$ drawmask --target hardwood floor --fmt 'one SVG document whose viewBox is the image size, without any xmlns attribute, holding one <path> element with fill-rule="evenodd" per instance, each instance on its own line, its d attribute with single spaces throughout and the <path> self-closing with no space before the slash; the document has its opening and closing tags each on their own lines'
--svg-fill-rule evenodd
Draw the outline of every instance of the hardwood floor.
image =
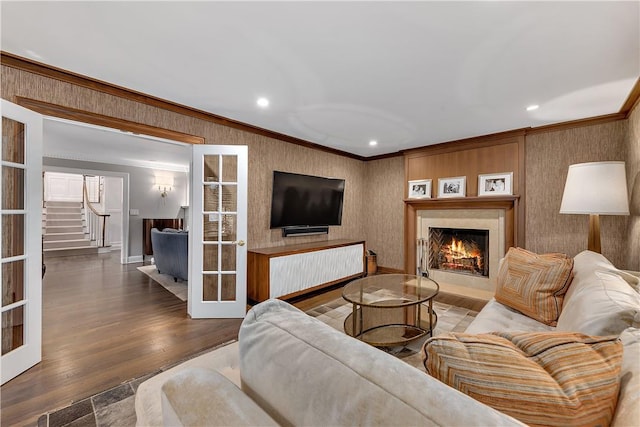
<svg viewBox="0 0 640 427">
<path fill-rule="evenodd" d="M 43 357 L 41 363 L 0 387 L 1 411 L 0 422 L 2 426 L 34 425 L 41 414 L 64 406 L 126 381 L 154 371 L 212 347 L 237 338 L 241 319 L 189 319 L 186 313 L 186 304 L 135 268 L 141 264 L 120 265 L 117 255 L 105 255 L 57 258 L 47 260 L 47 270 L 43 283 Z"/>
</svg>

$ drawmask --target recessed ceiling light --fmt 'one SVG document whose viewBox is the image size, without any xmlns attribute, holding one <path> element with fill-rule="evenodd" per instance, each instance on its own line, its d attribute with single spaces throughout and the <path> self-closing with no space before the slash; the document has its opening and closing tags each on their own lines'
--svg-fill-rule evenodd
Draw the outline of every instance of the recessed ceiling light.
<svg viewBox="0 0 640 427">
<path fill-rule="evenodd" d="M 379 143 L 375 140 L 370 140 L 369 142 L 369 146 L 375 146 Z"/>
<path fill-rule="evenodd" d="M 531 105 L 527 107 L 526 108 L 527 111 L 531 111 L 535 110 L 539 108 L 539 105 Z"/>
<path fill-rule="evenodd" d="M 269 106 L 269 101 L 267 98 L 261 97 L 259 98 L 258 98 L 256 102 L 259 107 L 265 108 Z"/>
</svg>

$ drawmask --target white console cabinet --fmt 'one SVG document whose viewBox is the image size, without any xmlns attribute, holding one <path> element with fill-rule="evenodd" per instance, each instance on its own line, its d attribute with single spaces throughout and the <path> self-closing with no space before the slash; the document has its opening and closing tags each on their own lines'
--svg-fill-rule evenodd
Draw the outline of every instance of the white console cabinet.
<svg viewBox="0 0 640 427">
<path fill-rule="evenodd" d="M 247 293 L 249 299 L 260 302 L 270 298 L 279 298 L 284 299 L 293 297 L 344 281 L 364 275 L 365 241 L 341 240 L 330 240 L 321 242 L 249 250 L 248 255 L 248 270 Z"/>
</svg>

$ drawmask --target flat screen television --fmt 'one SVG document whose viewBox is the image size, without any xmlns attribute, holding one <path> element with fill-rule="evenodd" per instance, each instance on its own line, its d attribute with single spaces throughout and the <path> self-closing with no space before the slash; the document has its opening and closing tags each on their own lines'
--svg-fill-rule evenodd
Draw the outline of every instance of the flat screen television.
<svg viewBox="0 0 640 427">
<path fill-rule="evenodd" d="M 273 187 L 270 224 L 271 228 L 327 226 L 341 225 L 345 183 L 343 179 L 328 178 L 277 171 L 273 172 Z"/>
</svg>

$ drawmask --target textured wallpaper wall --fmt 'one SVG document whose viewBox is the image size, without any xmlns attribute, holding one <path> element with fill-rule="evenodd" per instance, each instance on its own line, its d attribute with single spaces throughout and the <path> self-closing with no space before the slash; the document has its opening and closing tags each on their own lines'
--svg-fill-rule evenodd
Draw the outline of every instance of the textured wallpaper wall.
<svg viewBox="0 0 640 427">
<path fill-rule="evenodd" d="M 364 223 L 362 220 L 365 162 L 267 138 L 256 136 L 261 139 L 260 143 L 249 145 L 249 215 L 248 234 L 250 239 L 249 248 L 266 247 L 310 242 L 331 239 L 351 238 L 356 239 L 365 239 Z M 312 175 L 345 179 L 345 189 L 342 226 L 330 227 L 329 235 L 288 237 L 283 239 L 281 229 L 269 230 L 273 170 L 277 170 Z"/>
<path fill-rule="evenodd" d="M 377 254 L 377 261 L 379 266 L 395 269 L 404 269 L 404 263 L 404 170 L 404 156 L 395 157 L 367 162 L 365 167 L 364 202 L 364 209 L 361 216 L 364 223 L 367 240 L 367 247 L 373 249 Z"/>
<path fill-rule="evenodd" d="M 363 184 L 365 166 L 364 162 L 291 144 L 157 108 L 34 74 L 2 66 L 1 97 L 15 103 L 15 96 L 21 96 L 136 122 L 204 137 L 207 144 L 245 145 L 249 146 L 249 175 L 248 248 L 254 248 L 342 238 L 365 239 L 364 222 L 361 217 Z M 346 179 L 345 204 L 342 227 L 330 227 L 329 235 L 282 238 L 280 230 L 269 230 L 269 221 L 272 173 L 274 169 L 293 172 L 341 178 Z"/>
<path fill-rule="evenodd" d="M 627 227 L 626 268 L 635 271 L 640 271 L 640 103 L 638 103 L 632 113 L 628 120 L 628 125 L 629 129 L 627 138 L 625 142 L 626 154 L 626 168 L 628 179 L 628 184 L 630 195 L 630 215 L 628 219 Z"/>
<path fill-rule="evenodd" d="M 627 138 L 628 125 L 626 119 L 603 124 L 546 133 L 526 135 L 526 176 L 527 182 L 526 205 L 526 248 L 535 252 L 563 252 L 573 256 L 587 248 L 588 224 L 588 215 L 575 215 L 559 214 L 559 210 L 569 165 L 577 163 L 608 160 L 625 160 L 625 142 Z M 628 268 L 626 253 L 627 245 L 627 216 L 601 216 L 602 253 L 617 266 L 621 268 Z"/>
<path fill-rule="evenodd" d="M 366 239 L 368 247 L 377 251 L 379 266 L 403 269 L 404 197 L 404 159 L 399 157 L 363 162 L 291 144 L 219 125 L 26 72 L 2 66 L 1 96 L 13 102 L 16 95 L 204 137 L 207 144 L 240 144 L 249 146 L 249 206 L 248 247 L 255 248 L 340 238 Z M 568 130 L 528 135 L 526 141 L 526 248 L 537 252 L 560 251 L 573 255 L 586 248 L 588 217 L 578 215 L 562 215 L 558 213 L 568 166 L 574 163 L 601 160 L 626 160 L 630 186 L 632 215 L 628 217 L 605 216 L 601 218 L 603 253 L 621 268 L 640 270 L 640 108 L 636 108 L 630 119 Z M 342 178 L 346 180 L 345 208 L 342 227 L 331 227 L 329 235 L 282 238 L 280 230 L 269 230 L 269 218 L 272 170 L 278 170 Z"/>
</svg>

